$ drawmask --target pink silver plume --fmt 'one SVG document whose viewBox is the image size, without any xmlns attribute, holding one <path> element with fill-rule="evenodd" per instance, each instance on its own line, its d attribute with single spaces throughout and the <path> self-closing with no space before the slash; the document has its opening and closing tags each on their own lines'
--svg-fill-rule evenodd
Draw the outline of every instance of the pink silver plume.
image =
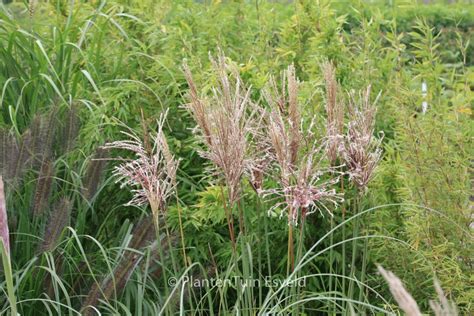
<svg viewBox="0 0 474 316">
<path fill-rule="evenodd" d="M 299 83 L 296 78 L 294 66 L 289 66 L 283 75 L 281 92 L 279 91 L 273 78 L 269 82 L 263 94 L 270 107 L 266 114 L 268 155 L 279 171 L 278 180 L 281 188 L 265 190 L 265 196 L 283 197 L 284 201 L 276 204 L 274 208 L 283 208 L 282 214 L 287 213 L 289 224 L 297 225 L 300 212 L 303 217 L 318 210 L 324 210 L 332 214 L 325 204 L 329 203 L 335 205 L 342 201 L 342 197 L 330 186 L 338 182 L 338 177 L 334 177 L 335 172 L 330 168 L 321 168 L 321 160 L 323 156 L 321 151 L 322 145 L 317 145 L 318 141 L 315 137 L 313 131 L 315 127 L 314 121 L 310 122 L 308 129 L 303 129 L 304 121 L 297 98 Z M 334 176 L 329 180 L 322 180 L 325 173 Z"/>
<path fill-rule="evenodd" d="M 327 117 L 326 122 L 326 139 L 327 143 L 326 150 L 326 154 L 331 165 L 334 167 L 339 156 L 339 150 L 342 145 L 344 137 L 343 135 L 344 121 L 344 105 L 338 97 L 338 93 L 339 87 L 336 78 L 335 68 L 332 63 L 327 62 L 322 65 L 323 74 L 325 82 L 326 98 L 325 108 Z"/>
<path fill-rule="evenodd" d="M 381 143 L 383 139 L 383 134 L 378 138 L 374 136 L 375 119 L 376 109 L 375 105 L 378 98 L 372 103 L 370 101 L 370 85 L 366 90 L 361 93 L 358 100 L 352 92 L 350 96 L 349 112 L 350 120 L 348 124 L 344 145 L 341 151 L 345 164 L 348 169 L 349 177 L 362 193 L 366 191 L 368 184 L 374 175 L 374 172 L 381 158 L 382 154 Z"/>
<path fill-rule="evenodd" d="M 216 60 L 211 57 L 213 68 L 217 76 L 217 86 L 213 88 L 211 97 L 201 96 L 198 92 L 191 73 L 188 67 L 184 65 L 185 76 L 189 87 L 188 96 L 190 101 L 186 106 L 197 124 L 194 131 L 200 138 L 206 149 L 200 151 L 199 154 L 213 163 L 215 172 L 223 177 L 228 188 L 230 204 L 236 202 L 239 198 L 240 183 L 243 175 L 249 167 L 248 150 L 248 139 L 251 135 L 253 113 L 250 108 L 251 101 L 249 97 L 251 90 L 246 88 L 239 75 L 237 69 L 228 63 L 225 56 L 221 52 Z"/>
<path fill-rule="evenodd" d="M 125 162 L 115 167 L 113 174 L 118 178 L 117 182 L 121 182 L 121 187 L 128 186 L 133 188 L 133 199 L 126 205 L 141 205 L 150 204 L 155 218 L 159 217 L 159 212 L 164 212 L 166 209 L 166 201 L 175 190 L 176 186 L 176 174 L 178 166 L 178 161 L 172 155 L 169 150 L 166 138 L 163 132 L 163 127 L 167 113 L 161 115 L 158 121 L 158 130 L 156 134 L 151 137 L 153 144 L 152 148 L 147 149 L 144 143 L 133 131 L 121 132 L 130 139 L 105 144 L 104 148 L 109 149 L 124 149 L 133 152 L 136 156 L 132 159 L 119 159 Z"/>
</svg>

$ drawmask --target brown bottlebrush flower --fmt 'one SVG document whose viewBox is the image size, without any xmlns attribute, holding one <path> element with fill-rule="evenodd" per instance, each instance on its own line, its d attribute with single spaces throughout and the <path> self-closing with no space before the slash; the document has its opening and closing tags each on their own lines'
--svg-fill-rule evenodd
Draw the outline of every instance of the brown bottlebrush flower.
<svg viewBox="0 0 474 316">
<path fill-rule="evenodd" d="M 122 133 L 130 139 L 105 144 L 104 148 L 109 149 L 124 149 L 134 153 L 135 157 L 132 159 L 122 159 L 124 162 L 115 168 L 113 174 L 118 178 L 117 182 L 122 182 L 121 187 L 128 186 L 133 188 L 133 199 L 126 204 L 139 206 L 149 204 L 152 210 L 155 221 L 158 221 L 160 212 L 164 212 L 167 200 L 174 191 L 176 186 L 176 174 L 178 166 L 178 161 L 170 154 L 165 136 L 163 132 L 163 127 L 166 117 L 166 113 L 160 117 L 158 124 L 158 132 L 151 137 L 153 144 L 152 152 L 147 151 L 142 140 L 132 130 Z"/>
<path fill-rule="evenodd" d="M 20 143 L 14 175 L 15 179 L 21 178 L 30 165 L 31 151 L 32 139 L 32 135 L 30 130 L 26 130 L 21 136 Z"/>
<path fill-rule="evenodd" d="M 20 137 L 16 137 L 14 133 L 1 129 L 0 132 L 0 148 L 1 152 L 0 161 L 0 171 L 4 176 L 6 180 L 15 180 L 20 179 L 28 168 L 31 161 L 31 157 L 32 135 L 30 130 L 26 130 Z"/>
<path fill-rule="evenodd" d="M 279 169 L 279 188 L 266 190 L 265 196 L 274 195 L 283 197 L 284 201 L 275 205 L 275 207 L 281 207 L 287 211 L 289 223 L 297 224 L 300 212 L 305 216 L 317 210 L 325 210 L 332 213 L 325 205 L 327 203 L 338 204 L 343 198 L 330 187 L 338 181 L 338 177 L 334 177 L 334 172 L 330 172 L 333 177 L 328 180 L 324 180 L 324 174 L 333 169 L 321 167 L 322 147 L 317 145 L 318 141 L 314 137 L 314 122 L 310 121 L 308 129 L 302 128 L 305 124 L 300 106 L 297 99 L 298 83 L 296 79 L 294 67 L 290 66 L 282 76 L 283 85 L 280 92 L 277 88 L 273 77 L 262 93 L 270 107 L 265 116 L 267 136 L 264 147 L 268 148 L 267 153 L 271 160 Z"/>
<path fill-rule="evenodd" d="M 43 241 L 39 246 L 38 251 L 40 253 L 53 250 L 57 243 L 62 232 L 69 222 L 72 205 L 72 201 L 69 199 L 64 197 L 58 201 L 56 205 L 53 209 L 51 213 L 44 232 Z"/>
<path fill-rule="evenodd" d="M 344 116 L 344 104 L 337 98 L 338 89 L 338 85 L 336 80 L 335 69 L 332 63 L 327 62 L 322 65 L 325 82 L 326 96 L 326 101 L 325 108 L 327 117 L 326 122 L 326 138 L 327 142 L 326 151 L 327 156 L 331 165 L 334 166 L 339 155 L 339 149 L 343 140 Z"/>
<path fill-rule="evenodd" d="M 19 145 L 17 139 L 13 133 L 9 131 L 2 129 L 0 132 L 0 139 L 1 143 L 0 147 L 1 151 L 0 171 L 4 177 L 5 181 L 9 182 L 7 181 L 14 179 L 16 171 L 19 154 Z"/>
<path fill-rule="evenodd" d="M 57 125 L 55 119 L 56 121 L 56 116 L 57 110 L 53 109 L 49 114 L 45 115 L 36 115 L 31 124 L 31 133 L 33 138 L 32 143 L 32 150 L 33 166 L 36 168 L 40 167 L 45 159 L 50 159 L 53 155 L 53 144 Z"/>
<path fill-rule="evenodd" d="M 6 250 L 9 255 L 10 253 L 10 244 L 9 233 L 8 222 L 6 206 L 6 201 L 4 187 L 3 179 L 1 175 L 0 176 L 0 239 L 1 239 Z"/>
<path fill-rule="evenodd" d="M 107 164 L 109 154 L 109 150 L 102 147 L 97 147 L 92 158 L 88 163 L 87 168 L 83 181 L 83 194 L 86 200 L 91 201 L 96 194 L 101 183 Z"/>
<path fill-rule="evenodd" d="M 217 173 L 223 176 L 229 191 L 229 200 L 231 204 L 238 200 L 240 183 L 242 177 L 248 166 L 248 144 L 247 140 L 250 136 L 252 116 L 250 109 L 250 90 L 245 87 L 236 69 L 226 62 L 225 56 L 221 53 L 216 60 L 211 58 L 214 70 L 217 75 L 218 84 L 213 90 L 213 95 L 209 98 L 201 97 L 198 93 L 189 68 L 184 64 L 184 72 L 189 88 L 188 94 L 190 101 L 186 106 L 198 125 L 195 131 L 200 137 L 207 149 L 199 152 L 202 157 L 209 160 L 213 163 Z"/>
<path fill-rule="evenodd" d="M 65 124 L 63 130 L 60 136 L 62 137 L 61 141 L 63 150 L 66 153 L 73 149 L 75 145 L 76 139 L 79 133 L 80 127 L 80 118 L 78 112 L 78 104 L 74 104 L 66 111 Z"/>
<path fill-rule="evenodd" d="M 380 273 L 388 283 L 391 293 L 401 309 L 409 316 L 420 316 L 422 315 L 416 302 L 410 294 L 405 288 L 403 284 L 399 278 L 390 271 L 386 271 L 382 266 L 377 266 Z"/>
<path fill-rule="evenodd" d="M 38 216 L 42 214 L 47 206 L 51 194 L 54 174 L 54 165 L 51 160 L 47 159 L 42 162 L 41 168 L 38 177 L 32 205 L 32 213 L 34 216 Z"/>
<path fill-rule="evenodd" d="M 381 158 L 382 154 L 381 143 L 383 138 L 383 134 L 378 138 L 374 136 L 375 119 L 376 109 L 375 105 L 378 98 L 372 103 L 370 101 L 370 85 L 366 90 L 362 92 L 358 98 L 351 92 L 349 111 L 350 119 L 348 125 L 343 148 L 341 150 L 343 159 L 348 169 L 349 177 L 361 192 L 365 192 L 368 184 L 374 175 L 374 172 Z"/>
</svg>

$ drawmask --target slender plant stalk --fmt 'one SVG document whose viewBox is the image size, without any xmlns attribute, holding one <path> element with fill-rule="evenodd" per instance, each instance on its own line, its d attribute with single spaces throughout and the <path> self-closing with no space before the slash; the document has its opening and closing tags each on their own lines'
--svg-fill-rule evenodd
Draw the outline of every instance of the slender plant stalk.
<svg viewBox="0 0 474 316">
<path fill-rule="evenodd" d="M 257 198 L 257 208 L 259 212 L 263 217 L 265 237 L 265 246 L 267 258 L 267 270 L 268 276 L 271 276 L 272 274 L 270 254 L 270 248 L 268 236 L 269 232 L 268 231 L 268 216 L 265 215 L 263 211 L 262 204 L 260 198 Z"/>
<path fill-rule="evenodd" d="M 240 232 L 244 237 L 246 232 L 245 227 L 246 227 L 244 219 L 244 214 L 243 209 L 241 204 L 241 200 L 240 198 L 237 202 L 237 206 L 239 213 L 239 226 Z"/>
<path fill-rule="evenodd" d="M 13 316 L 17 316 L 17 311 L 15 291 L 13 283 L 13 277 L 11 264 L 10 249 L 9 234 L 7 214 L 6 206 L 6 202 L 3 179 L 0 174 L 0 250 L 0 254 L 2 258 L 3 266 L 4 273 L 7 286 L 7 290 L 8 300 L 10 304 L 11 314 Z"/>
<path fill-rule="evenodd" d="M 232 214 L 227 205 L 223 188 L 224 187 L 220 186 L 220 189 L 222 201 L 227 220 L 228 227 L 232 245 L 233 250 L 234 254 L 236 250 L 236 245 L 234 232 L 234 228 Z"/>
<path fill-rule="evenodd" d="M 291 209 L 289 213 L 288 230 L 288 250 L 287 257 L 288 255 L 287 268 L 287 275 L 289 275 L 292 271 L 293 273 L 294 265 L 294 252 L 293 231 L 293 225 L 290 220 L 292 212 L 291 213 Z"/>
<path fill-rule="evenodd" d="M 161 234 L 159 224 L 159 220 L 158 216 L 153 215 L 154 218 L 156 238 L 157 245 L 160 258 L 160 264 L 163 278 L 164 282 L 165 297 L 169 297 L 170 293 L 168 286 L 168 281 L 166 268 L 164 264 L 164 253 L 162 247 L 161 238 Z M 152 209 L 156 206 L 151 205 Z M 163 314 L 162 310 L 159 315 Z M 153 214 L 157 214 L 159 213 L 155 213 Z"/>
<path fill-rule="evenodd" d="M 347 267 L 346 260 L 346 242 L 342 243 L 342 275 L 346 276 L 346 265 Z M 346 213 L 345 204 L 343 203 L 341 204 L 342 212 L 342 222 L 344 222 Z M 342 292 L 345 296 L 346 294 L 346 280 L 344 277 L 342 280 Z M 346 225 L 342 225 L 342 241 L 346 240 Z M 344 197 L 345 192 L 344 187 L 344 178 L 342 178 L 341 181 L 341 193 Z"/>
<path fill-rule="evenodd" d="M 10 257 L 4 244 L 3 239 L 0 238 L 0 246 L 3 265 L 4 272 L 7 286 L 7 290 L 8 300 L 10 304 L 11 315 L 16 316 L 18 315 L 17 311 L 15 291 L 13 283 L 13 276 Z"/>
<path fill-rule="evenodd" d="M 185 244 L 184 233 L 182 221 L 182 218 L 181 209 L 177 193 L 176 191 L 175 194 L 177 203 L 178 213 L 179 229 L 180 231 L 181 243 L 183 258 L 184 264 L 186 269 L 188 266 Z"/>
<path fill-rule="evenodd" d="M 367 264 L 368 256 L 368 238 L 366 238 L 364 239 L 364 243 L 362 257 L 363 255 L 362 260 L 361 277 L 360 281 L 363 285 L 364 284 L 366 277 Z M 359 294 L 359 301 L 362 301 L 364 290 L 365 289 L 361 288 Z M 365 231 L 366 228 L 363 221 L 362 223 L 362 230 L 366 235 L 366 237 L 367 237 L 367 233 Z"/>
<path fill-rule="evenodd" d="M 302 213 L 301 218 L 300 233 L 298 243 L 297 262 L 299 262 L 302 255 L 304 240 L 304 234 L 305 222 L 306 217 L 305 210 L 303 210 Z"/>
<path fill-rule="evenodd" d="M 356 239 L 359 235 L 360 225 L 360 217 L 357 217 L 354 221 L 353 235 L 352 246 L 351 271 L 350 274 L 351 278 L 356 279 L 356 266 L 355 268 L 357 253 L 357 244 L 358 240 Z M 353 204 L 353 209 L 355 214 L 359 213 L 360 200 L 360 196 L 357 191 L 357 195 L 354 199 Z M 354 293 L 354 287 L 355 283 L 352 279 L 349 284 L 349 293 L 347 297 L 352 298 Z"/>
</svg>

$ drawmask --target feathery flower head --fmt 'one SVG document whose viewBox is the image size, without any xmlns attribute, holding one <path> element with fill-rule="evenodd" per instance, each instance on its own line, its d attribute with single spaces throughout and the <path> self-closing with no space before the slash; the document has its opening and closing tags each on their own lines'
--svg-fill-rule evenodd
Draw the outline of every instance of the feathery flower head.
<svg viewBox="0 0 474 316">
<path fill-rule="evenodd" d="M 278 180 L 281 188 L 265 190 L 265 196 L 271 195 L 284 198 L 283 202 L 276 204 L 274 208 L 283 208 L 283 213 L 287 212 L 289 224 L 297 224 L 300 212 L 303 217 L 318 210 L 324 210 L 331 214 L 330 210 L 326 206 L 327 202 L 336 205 L 343 199 L 330 187 L 338 181 L 338 177 L 334 177 L 334 170 L 330 168 L 322 168 L 320 163 L 323 156 L 321 152 L 322 147 L 315 138 L 314 128 L 315 128 L 314 120 L 311 121 L 308 128 L 304 129 L 304 122 L 301 109 L 297 99 L 297 95 L 299 83 L 296 78 L 294 66 L 290 66 L 283 74 L 281 91 L 277 89 L 275 81 L 272 77 L 263 94 L 270 107 L 265 116 L 267 136 L 265 141 L 268 149 L 267 154 L 279 171 Z M 329 180 L 323 180 L 323 175 L 329 172 L 333 177 Z"/>
<path fill-rule="evenodd" d="M 223 176 L 229 191 L 229 199 L 231 204 L 237 201 L 239 197 L 239 189 L 241 178 L 249 167 L 248 150 L 248 139 L 251 135 L 253 117 L 254 113 L 251 109 L 250 90 L 246 88 L 241 79 L 236 68 L 229 63 L 221 52 L 217 59 L 210 57 L 214 71 L 217 75 L 217 86 L 213 88 L 211 96 L 201 96 L 198 92 L 191 73 L 188 67 L 184 64 L 184 72 L 189 88 L 188 94 L 190 102 L 186 106 L 197 124 L 194 131 L 200 138 L 206 149 L 199 151 L 200 156 L 213 162 L 215 173 Z"/>
<path fill-rule="evenodd" d="M 107 144 L 103 148 L 110 149 L 122 149 L 130 151 L 136 156 L 132 159 L 121 159 L 123 163 L 115 167 L 113 174 L 118 178 L 117 182 L 121 182 L 121 187 L 129 186 L 133 188 L 133 199 L 126 205 L 141 205 L 150 204 L 154 216 L 157 217 L 159 213 L 166 211 L 166 201 L 176 188 L 176 174 L 178 166 L 178 162 L 170 152 L 165 136 L 163 132 L 163 127 L 167 112 L 158 119 L 158 130 L 156 134 L 151 137 L 153 144 L 151 151 L 147 149 L 143 141 L 133 131 L 121 132 L 130 139 L 112 142 Z"/>
<path fill-rule="evenodd" d="M 336 161 L 339 156 L 339 149 L 343 141 L 344 115 L 344 104 L 338 99 L 337 94 L 339 88 L 336 79 L 335 69 L 332 63 L 327 62 L 322 65 L 325 82 L 326 98 L 325 108 L 327 117 L 326 122 L 326 138 L 327 142 L 326 153 L 331 165 L 335 165 Z"/>
<path fill-rule="evenodd" d="M 383 134 L 378 138 L 374 136 L 374 132 L 376 108 L 375 106 L 378 96 L 372 104 L 370 101 L 370 85 L 365 91 L 361 93 L 358 99 L 351 93 L 349 112 L 350 120 L 347 126 L 347 132 L 345 137 L 345 141 L 341 150 L 342 156 L 348 169 L 349 177 L 361 192 L 365 192 L 368 184 L 374 175 L 374 172 L 381 158 L 382 154 L 381 143 L 383 139 Z"/>
</svg>

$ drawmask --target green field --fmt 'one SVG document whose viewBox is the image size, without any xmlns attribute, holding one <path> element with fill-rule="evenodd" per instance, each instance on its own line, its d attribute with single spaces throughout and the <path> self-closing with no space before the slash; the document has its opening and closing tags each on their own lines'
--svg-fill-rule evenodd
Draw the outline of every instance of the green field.
<svg viewBox="0 0 474 316">
<path fill-rule="evenodd" d="M 0 4 L 0 242 L 0 315 L 423 315 L 472 315 L 474 311 L 473 177 L 474 35 L 474 4 L 470 1 L 184 0 L 4 0 Z"/>
</svg>

